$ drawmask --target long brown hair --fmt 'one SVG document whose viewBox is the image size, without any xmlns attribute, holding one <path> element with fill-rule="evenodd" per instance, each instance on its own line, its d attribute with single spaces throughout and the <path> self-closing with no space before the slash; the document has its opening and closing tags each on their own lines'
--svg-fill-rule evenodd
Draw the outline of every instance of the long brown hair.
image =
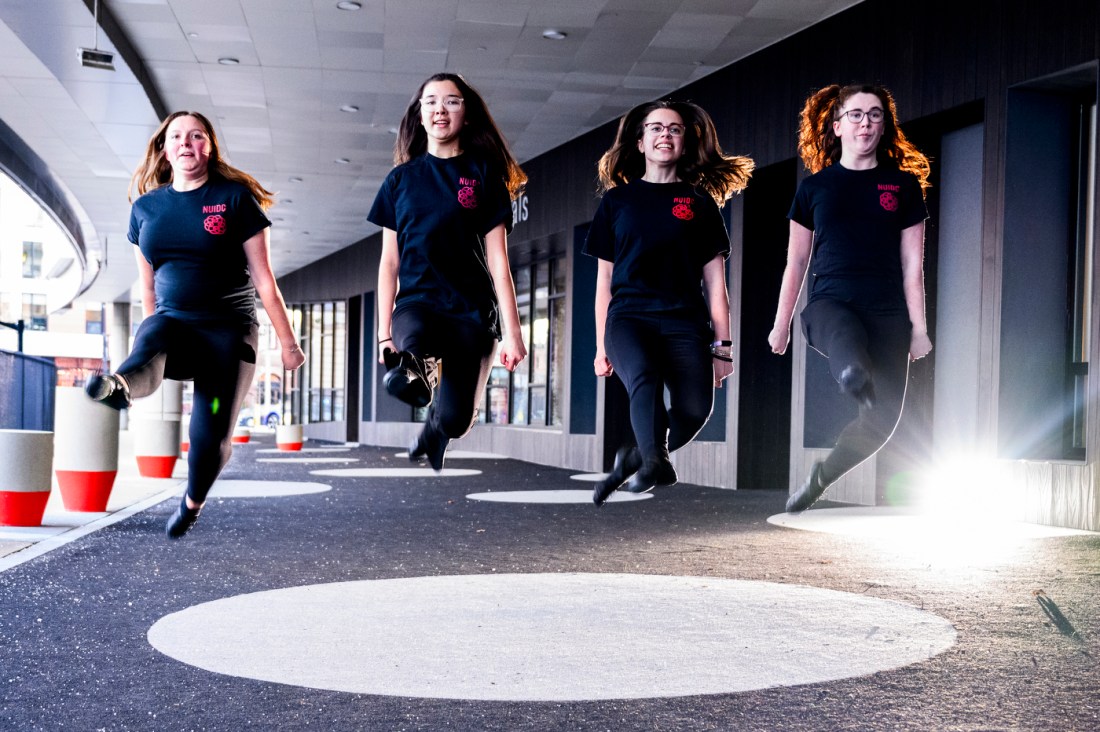
<svg viewBox="0 0 1100 732">
<path fill-rule="evenodd" d="M 165 143 L 168 125 L 177 118 L 184 116 L 191 116 L 200 122 L 210 142 L 211 151 L 208 165 L 209 174 L 242 184 L 248 188 L 262 209 L 267 210 L 275 203 L 274 194 L 262 186 L 255 178 L 230 165 L 223 159 L 218 141 L 211 122 L 201 113 L 190 111 L 178 111 L 168 115 L 148 142 L 143 159 L 132 176 L 128 192 L 128 200 L 132 201 L 137 196 L 170 183 L 172 179 L 172 169 L 165 155 Z"/>
<path fill-rule="evenodd" d="M 637 144 L 644 134 L 643 124 L 648 115 L 657 109 L 669 109 L 679 114 L 685 125 L 683 153 L 676 165 L 677 175 L 684 181 L 706 192 L 721 206 L 735 193 L 745 189 L 755 165 L 749 157 L 726 155 L 720 146 L 713 121 L 707 112 L 694 103 L 664 100 L 640 104 L 621 117 L 614 144 L 601 156 L 598 166 L 600 193 L 645 175 L 646 161 Z"/>
<path fill-rule="evenodd" d="M 394 149 L 394 164 L 400 165 L 424 154 L 427 150 L 427 135 L 421 123 L 421 110 L 420 99 L 427 84 L 434 82 L 450 81 L 456 85 L 464 101 L 465 115 L 465 124 L 458 137 L 462 150 L 474 152 L 486 158 L 492 167 L 500 172 L 511 197 L 515 198 L 527 183 L 527 177 L 512 154 L 507 143 L 495 122 L 483 98 L 461 75 L 452 73 L 436 73 L 425 80 L 412 98 L 400 123 Z"/>
<path fill-rule="evenodd" d="M 868 93 L 877 96 L 884 105 L 883 132 L 877 147 L 877 157 L 880 162 L 891 162 L 901 170 L 917 176 L 923 191 L 929 187 L 930 164 L 928 158 L 909 141 L 897 124 L 896 104 L 888 89 L 877 85 L 830 85 L 819 90 L 807 98 L 800 115 L 798 150 L 804 164 L 811 173 L 815 173 L 840 160 L 842 145 L 833 130 L 833 124 L 849 98 L 857 93 Z"/>
</svg>

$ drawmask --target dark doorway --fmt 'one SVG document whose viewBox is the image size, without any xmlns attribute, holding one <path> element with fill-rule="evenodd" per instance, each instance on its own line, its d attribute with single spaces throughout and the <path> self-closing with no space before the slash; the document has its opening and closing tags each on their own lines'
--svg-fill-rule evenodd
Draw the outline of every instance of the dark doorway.
<svg viewBox="0 0 1100 732">
<path fill-rule="evenodd" d="M 786 217 L 797 185 L 796 160 L 790 160 L 756 170 L 745 193 L 743 245 L 743 273 L 741 279 L 740 363 L 739 376 L 737 488 L 742 489 L 786 489 L 789 481 L 792 363 L 790 350 L 782 357 L 771 352 L 767 339 L 772 327 L 786 255 L 789 227 Z"/>
<path fill-rule="evenodd" d="M 346 369 L 347 386 L 346 405 L 346 440 L 356 444 L 359 440 L 360 406 L 360 365 L 362 361 L 362 326 L 363 296 L 357 295 L 348 300 L 346 321 L 345 325 L 347 338 L 347 342 L 345 351 L 347 360 Z"/>
</svg>

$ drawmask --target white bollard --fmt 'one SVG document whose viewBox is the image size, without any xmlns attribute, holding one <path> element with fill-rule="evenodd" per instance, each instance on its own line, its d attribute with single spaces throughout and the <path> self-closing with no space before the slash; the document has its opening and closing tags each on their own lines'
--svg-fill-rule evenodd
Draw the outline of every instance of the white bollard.
<svg viewBox="0 0 1100 732">
<path fill-rule="evenodd" d="M 51 489 L 51 477 L 53 458 L 54 432 L 44 431 L 1 429 L 0 434 L 0 466 L 4 467 L 0 475 L 0 524 L 19 526 L 40 526 Z"/>
<path fill-rule="evenodd" d="M 131 430 L 134 435 L 134 452 L 140 474 L 145 477 L 167 478 L 171 476 L 181 451 L 182 383 L 177 381 L 164 380 L 155 392 L 147 397 L 136 400 L 130 411 Z"/>
<path fill-rule="evenodd" d="M 301 451 L 304 442 L 303 427 L 301 424 L 292 424 L 288 425 L 276 425 L 276 445 L 278 450 L 285 451 Z"/>
<path fill-rule="evenodd" d="M 72 511 L 105 512 L 118 469 L 120 413 L 88 398 L 82 387 L 56 387 L 55 406 L 54 468 L 65 509 Z"/>
</svg>

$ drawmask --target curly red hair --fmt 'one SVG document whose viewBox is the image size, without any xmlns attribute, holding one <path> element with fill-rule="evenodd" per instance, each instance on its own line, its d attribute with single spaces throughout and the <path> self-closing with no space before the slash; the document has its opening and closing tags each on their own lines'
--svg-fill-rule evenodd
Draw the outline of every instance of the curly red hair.
<svg viewBox="0 0 1100 732">
<path fill-rule="evenodd" d="M 883 133 L 876 152 L 880 162 L 890 161 L 901 170 L 911 173 L 917 177 L 923 191 L 929 187 L 930 166 L 928 158 L 909 141 L 897 124 L 896 104 L 888 88 L 876 85 L 831 85 L 818 90 L 807 99 L 800 114 L 798 152 L 805 166 L 811 173 L 815 173 L 837 162 L 841 155 L 841 144 L 833 130 L 833 124 L 849 98 L 857 93 L 868 93 L 877 96 L 884 105 Z"/>
</svg>

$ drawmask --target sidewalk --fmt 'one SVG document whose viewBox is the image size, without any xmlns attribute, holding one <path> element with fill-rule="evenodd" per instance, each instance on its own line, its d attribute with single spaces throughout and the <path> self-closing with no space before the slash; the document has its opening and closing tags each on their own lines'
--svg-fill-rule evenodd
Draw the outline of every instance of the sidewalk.
<svg viewBox="0 0 1100 732">
<path fill-rule="evenodd" d="M 117 521 L 133 513 L 163 500 L 173 493 L 182 490 L 181 484 L 187 477 L 186 456 L 177 461 L 170 479 L 145 478 L 140 475 L 133 454 L 133 433 L 127 430 L 120 431 L 118 472 L 105 512 L 74 512 L 65 509 L 55 473 L 53 477 L 52 489 L 40 527 L 0 526 L 0 571 L 20 561 Z"/>
<path fill-rule="evenodd" d="M 971 519 L 940 525 L 898 510 L 823 506 L 796 517 L 780 513 L 786 497 L 781 491 L 732 491 L 680 484 L 642 496 L 620 496 L 599 510 L 589 502 L 593 476 L 477 453 L 452 452 L 442 475 L 412 464 L 395 448 L 309 444 L 300 454 L 278 453 L 268 435 L 236 449 L 194 530 L 180 541 L 166 541 L 163 531 L 179 483 L 134 479 L 127 508 L 0 558 L 0 730 L 504 730 L 1100 730 L 1100 535 L 1027 527 L 1028 535 Z"/>
</svg>

